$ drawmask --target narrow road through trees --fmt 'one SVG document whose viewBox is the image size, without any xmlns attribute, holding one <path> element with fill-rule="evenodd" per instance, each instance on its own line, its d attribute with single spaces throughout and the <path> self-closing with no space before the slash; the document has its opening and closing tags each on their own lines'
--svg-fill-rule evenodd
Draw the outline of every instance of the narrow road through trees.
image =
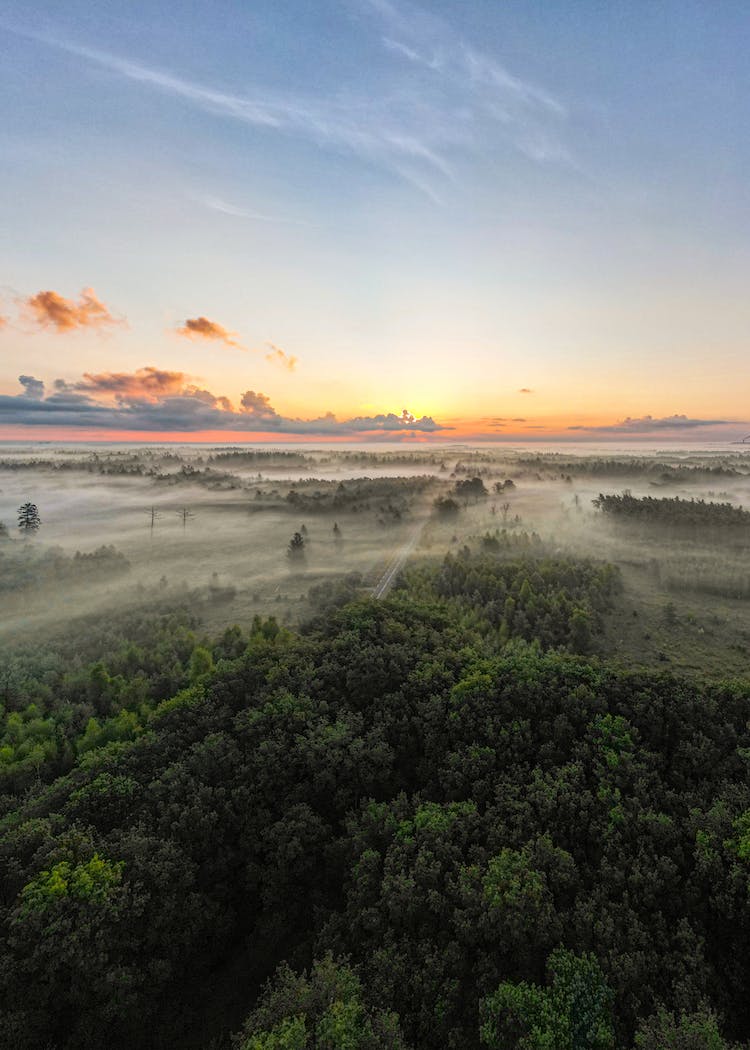
<svg viewBox="0 0 750 1050">
<path fill-rule="evenodd" d="M 417 546 L 427 519 L 425 518 L 418 523 L 403 546 L 396 552 L 373 589 L 373 597 L 377 600 L 385 598 L 388 594 L 403 567 L 411 554 Z"/>
</svg>

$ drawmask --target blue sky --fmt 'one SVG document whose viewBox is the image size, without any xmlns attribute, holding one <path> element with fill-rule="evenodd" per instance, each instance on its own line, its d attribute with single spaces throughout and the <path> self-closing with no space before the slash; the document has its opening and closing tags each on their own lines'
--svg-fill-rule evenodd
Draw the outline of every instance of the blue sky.
<svg viewBox="0 0 750 1050">
<path fill-rule="evenodd" d="M 0 3 L 4 47 L 0 51 L 0 265 L 0 393 L 15 395 L 19 373 L 73 384 L 83 373 L 133 374 L 146 366 L 183 372 L 187 382 L 236 400 L 244 390 L 262 391 L 285 418 L 351 417 L 403 410 L 448 421 L 463 433 L 486 429 L 486 419 L 528 419 L 528 427 L 612 426 L 630 417 L 651 431 L 675 416 L 740 424 L 747 414 L 748 135 L 750 21 L 745 3 L 435 3 L 422 7 L 391 0 L 257 3 Z M 88 286 L 123 323 L 101 332 L 31 323 L 23 302 L 49 288 L 73 303 Z M 233 341 L 181 339 L 175 332 L 199 316 L 234 334 Z M 297 359 L 297 368 L 280 368 L 269 343 Z"/>
</svg>

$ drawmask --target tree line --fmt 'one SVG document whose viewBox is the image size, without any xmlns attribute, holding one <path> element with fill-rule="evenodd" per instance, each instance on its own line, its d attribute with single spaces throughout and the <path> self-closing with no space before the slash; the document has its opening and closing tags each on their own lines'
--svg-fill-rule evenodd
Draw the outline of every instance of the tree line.
<svg viewBox="0 0 750 1050">
<path fill-rule="evenodd" d="M 627 491 L 621 494 L 601 494 L 592 501 L 594 506 L 604 514 L 621 520 L 681 526 L 692 526 L 712 528 L 741 527 L 747 528 L 750 524 L 750 512 L 739 506 L 726 502 L 722 503 L 706 501 L 702 499 L 683 499 L 679 497 L 636 497 Z"/>
</svg>

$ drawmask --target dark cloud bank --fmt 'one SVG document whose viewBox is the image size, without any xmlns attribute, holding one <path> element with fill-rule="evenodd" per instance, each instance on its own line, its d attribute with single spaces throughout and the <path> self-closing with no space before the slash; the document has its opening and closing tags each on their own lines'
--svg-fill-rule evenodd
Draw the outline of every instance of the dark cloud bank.
<svg viewBox="0 0 750 1050">
<path fill-rule="evenodd" d="M 286 418 L 274 409 L 266 395 L 250 390 L 243 394 L 236 408 L 227 397 L 215 395 L 192 384 L 184 373 L 145 367 L 133 373 L 87 373 L 75 384 L 56 379 L 49 393 L 41 380 L 25 375 L 18 379 L 24 390 L 17 395 L 0 395 L 0 425 L 47 426 L 141 432 L 176 432 L 191 433 L 220 430 L 255 433 L 336 436 L 369 433 L 433 433 L 451 429 L 426 416 L 415 418 L 405 410 L 401 415 L 389 413 L 339 420 L 331 413 L 310 420 Z"/>
</svg>

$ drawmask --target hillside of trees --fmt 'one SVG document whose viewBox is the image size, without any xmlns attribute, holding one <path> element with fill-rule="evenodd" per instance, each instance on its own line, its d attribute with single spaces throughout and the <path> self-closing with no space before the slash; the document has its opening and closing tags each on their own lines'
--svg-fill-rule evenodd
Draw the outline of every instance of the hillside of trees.
<svg viewBox="0 0 750 1050">
<path fill-rule="evenodd" d="M 413 582 L 384 603 L 325 594 L 326 608 L 299 634 L 266 619 L 208 640 L 184 617 L 131 624 L 9 661 L 3 695 L 6 769 L 0 836 L 0 1023 L 4 1046 L 17 1050 L 155 1047 L 266 1050 L 310 1047 L 419 1050 L 669 1048 L 725 1050 L 750 1038 L 748 934 L 750 930 L 750 686 L 746 681 L 705 684 L 665 673 L 626 671 L 577 653 L 573 616 L 583 610 L 595 632 L 597 613 L 617 597 L 618 574 L 604 564 L 548 559 L 530 537 L 515 536 L 505 551 L 458 552 L 442 564 L 413 569 Z"/>
</svg>

